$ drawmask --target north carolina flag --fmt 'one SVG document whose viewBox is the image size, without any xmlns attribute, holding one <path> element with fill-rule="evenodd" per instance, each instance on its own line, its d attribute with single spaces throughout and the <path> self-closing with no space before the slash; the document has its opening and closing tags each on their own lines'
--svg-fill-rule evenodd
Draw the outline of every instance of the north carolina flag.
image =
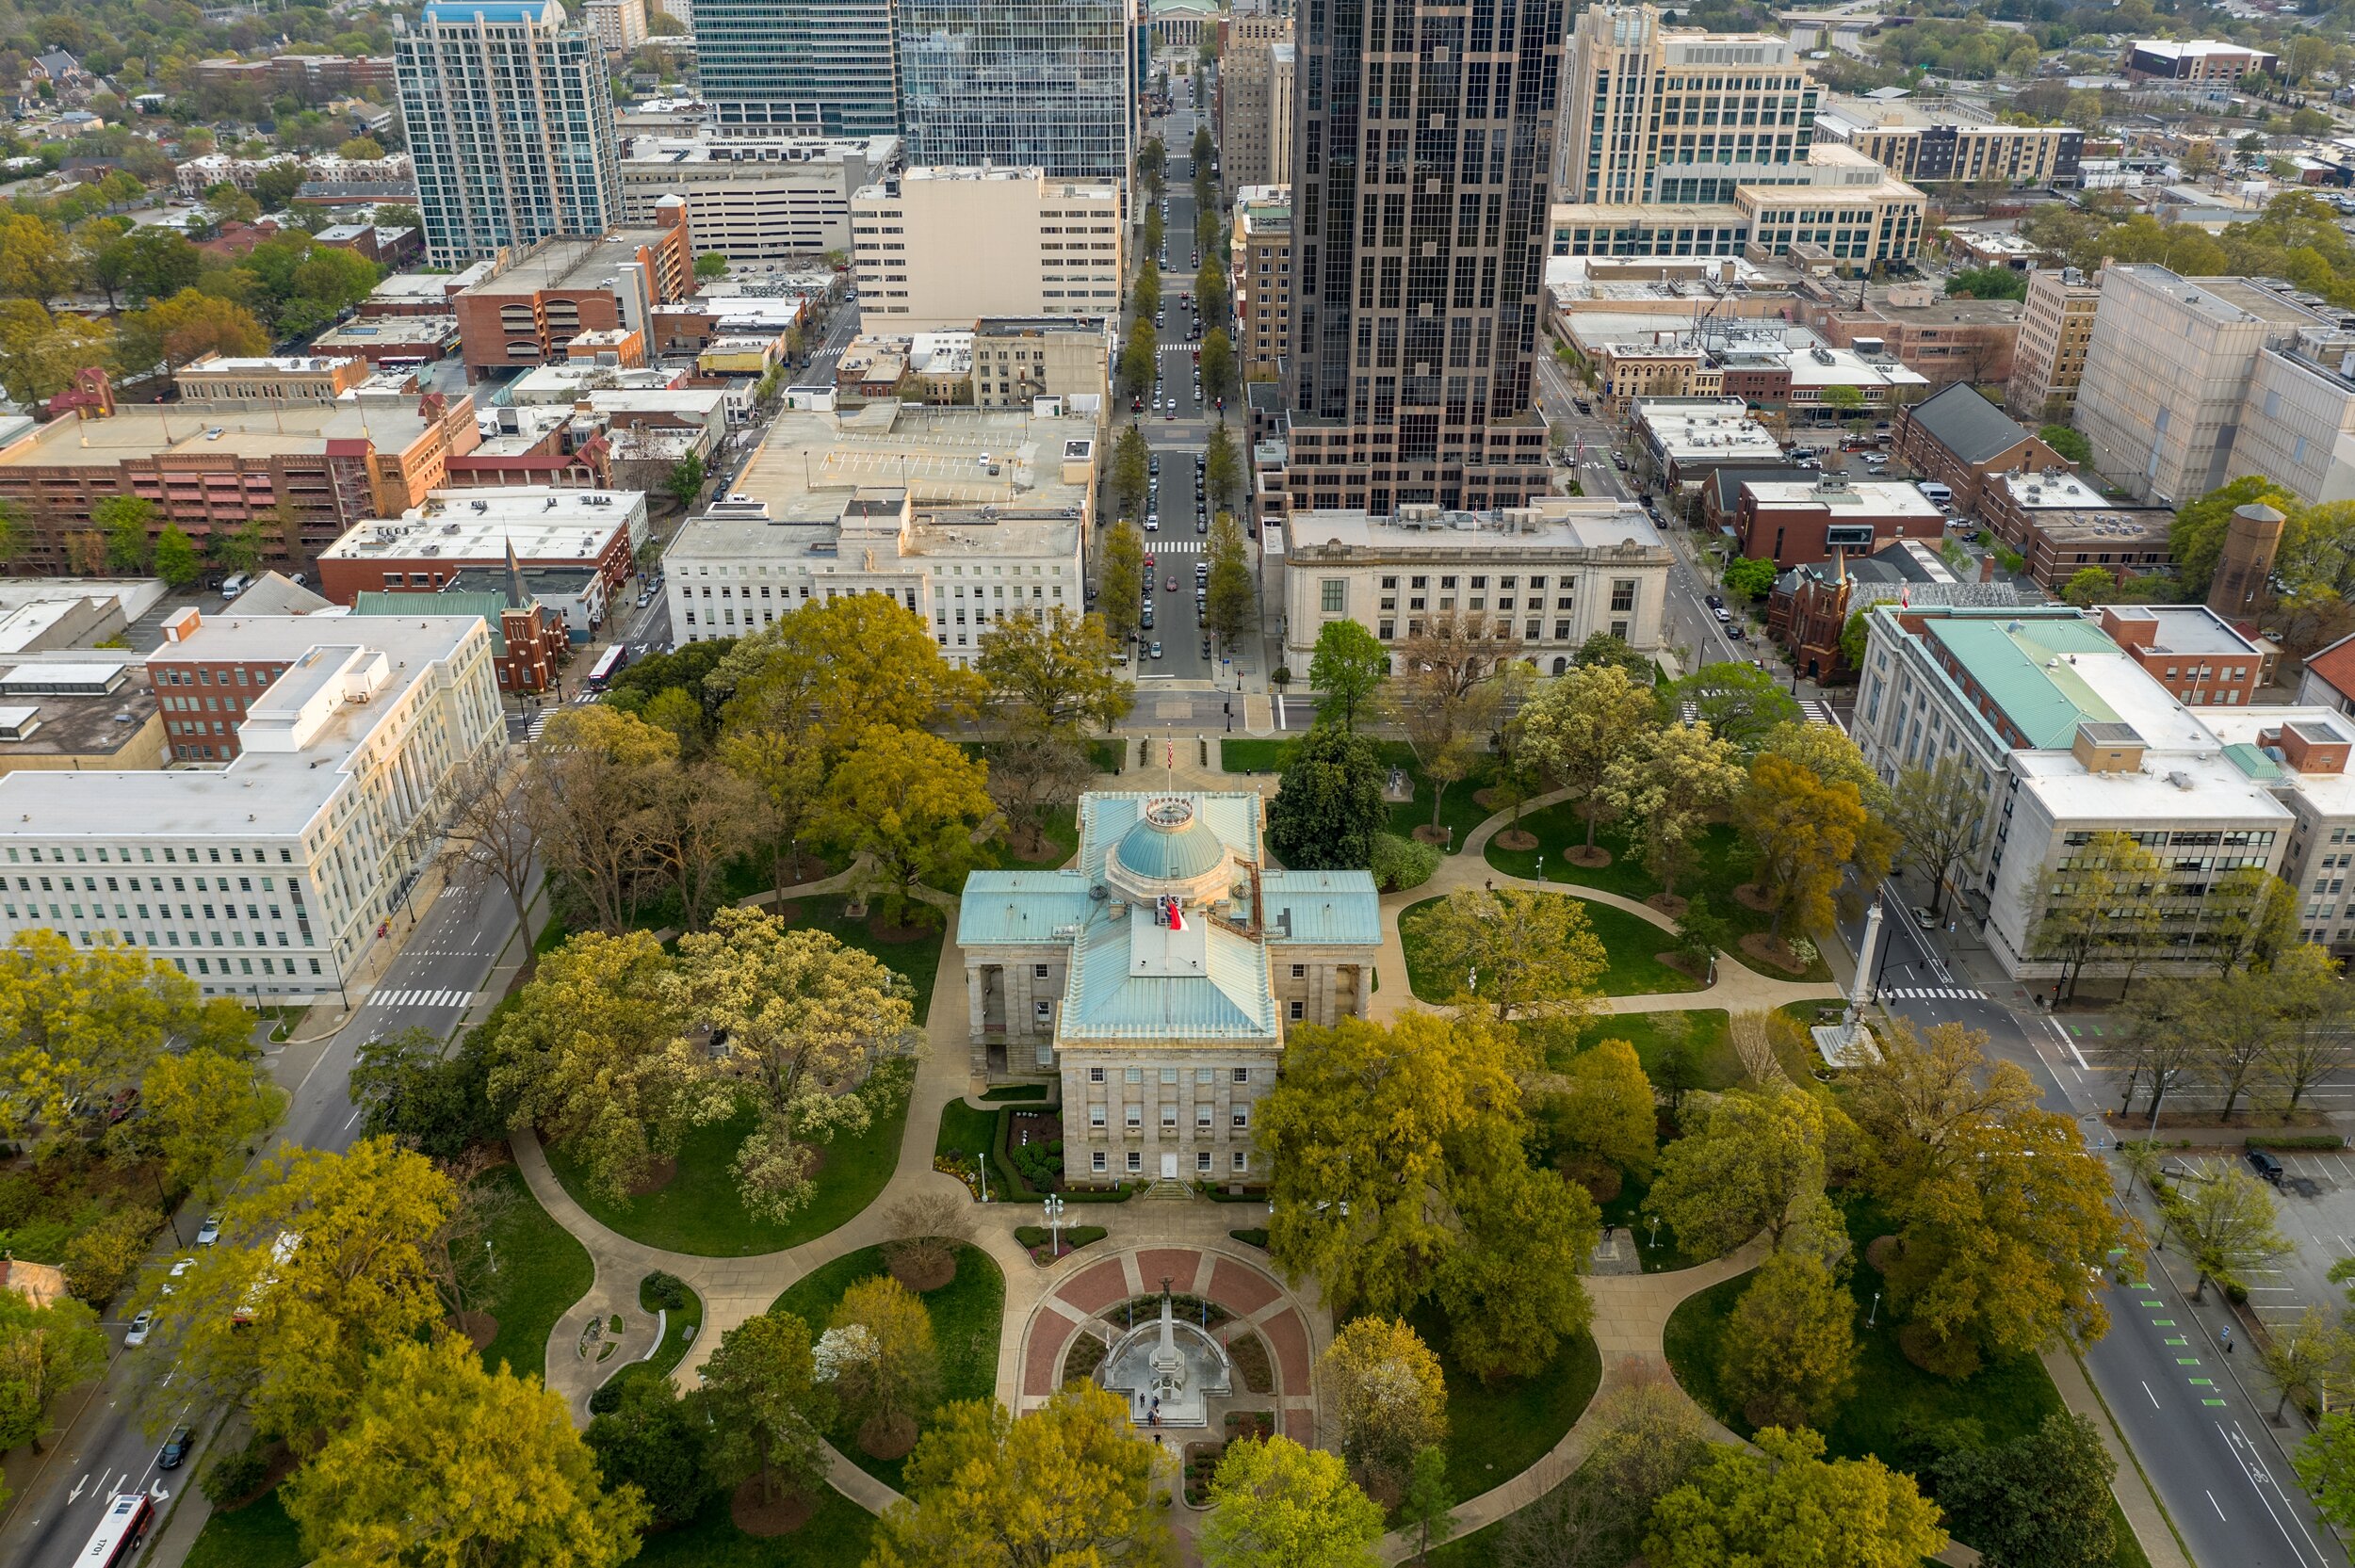
<svg viewBox="0 0 2355 1568">
<path fill-rule="evenodd" d="M 1180 902 L 1174 895 L 1163 897 L 1163 903 L 1167 913 L 1169 929 L 1177 930 L 1184 929 Z"/>
</svg>

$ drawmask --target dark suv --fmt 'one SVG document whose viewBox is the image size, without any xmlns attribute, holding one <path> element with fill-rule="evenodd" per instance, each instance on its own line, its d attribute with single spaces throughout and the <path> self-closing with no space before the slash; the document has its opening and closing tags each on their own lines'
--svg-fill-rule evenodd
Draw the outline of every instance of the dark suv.
<svg viewBox="0 0 2355 1568">
<path fill-rule="evenodd" d="M 2250 1149 L 2246 1152 L 2245 1160 L 2249 1169 L 2262 1179 L 2278 1188 L 2282 1185 L 2285 1170 L 2279 1158 L 2269 1152 L 2260 1149 Z"/>
</svg>

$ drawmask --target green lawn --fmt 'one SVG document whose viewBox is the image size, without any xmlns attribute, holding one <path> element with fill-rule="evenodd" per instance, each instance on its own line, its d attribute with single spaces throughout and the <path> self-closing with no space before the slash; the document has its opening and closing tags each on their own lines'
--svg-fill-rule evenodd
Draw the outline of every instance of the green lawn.
<svg viewBox="0 0 2355 1568">
<path fill-rule="evenodd" d="M 1413 800 L 1393 803 L 1390 810 L 1390 830 L 1404 836 L 1433 822 L 1433 790 L 1405 741 L 1375 741 L 1385 767 L 1405 768 L 1416 787 Z M 1447 848 L 1454 853 L 1470 832 L 1494 813 L 1475 801 L 1474 793 L 1488 784 L 1492 763 L 1483 756 L 1469 777 L 1448 786 L 1437 820 L 1454 831 Z M 1228 738 L 1222 743 L 1222 768 L 1227 772 L 1278 773 L 1298 740 Z"/>
<path fill-rule="evenodd" d="M 1699 983 L 1659 962 L 1654 955 L 1670 947 L 1670 934 L 1638 916 L 1612 907 L 1581 900 L 1591 929 L 1605 947 L 1610 963 L 1599 982 L 1604 994 L 1619 995 L 1702 990 Z M 1417 914 L 1441 900 L 1428 898 L 1403 911 L 1399 919 L 1410 987 L 1417 998 L 1433 1003 L 1449 1001 L 1455 977 L 1440 977 L 1431 972 L 1417 926 Z"/>
<path fill-rule="evenodd" d="M 947 1285 L 924 1294 L 941 1357 L 941 1402 L 990 1399 L 994 1397 L 1005 1285 L 997 1264 L 977 1247 L 959 1247 L 957 1274 Z M 771 1307 L 802 1317 L 811 1328 L 813 1338 L 823 1332 L 832 1312 L 852 1285 L 886 1271 L 882 1248 L 870 1246 L 828 1263 L 793 1284 Z M 859 1451 L 848 1430 L 833 1433 L 836 1447 L 850 1462 L 899 1491 L 905 1460 L 876 1461 Z"/>
<path fill-rule="evenodd" d="M 804 921 L 829 932 L 845 945 L 865 951 L 906 978 L 912 987 L 914 1020 L 919 1029 L 926 1021 L 944 935 L 937 928 L 905 942 L 883 942 L 871 936 L 867 919 L 850 919 L 843 914 L 846 900 L 839 896 L 824 896 L 799 900 Z"/>
<path fill-rule="evenodd" d="M 1743 1069 L 1729 1042 L 1729 1015 L 1724 1010 L 1703 1009 L 1675 1013 L 1648 1012 L 1595 1015 L 1584 1030 L 1584 1041 L 1588 1043 L 1605 1039 L 1623 1039 L 1634 1048 L 1648 1075 L 1656 1076 L 1676 1027 L 1669 1020 L 1682 1020 L 1686 1054 L 1694 1068 L 1697 1089 L 1722 1090 L 1742 1081 Z"/>
<path fill-rule="evenodd" d="M 1566 850 L 1584 844 L 1585 826 L 1577 802 L 1562 802 L 1525 815 L 1520 826 L 1539 838 L 1537 849 L 1521 851 L 1502 849 L 1492 836 L 1485 851 L 1490 865 L 1511 876 L 1535 878 L 1542 865 L 1544 880 L 1592 887 L 1640 901 L 1663 890 L 1614 828 L 1605 824 L 1597 834 L 1597 844 L 1613 851 L 1610 865 L 1590 870 L 1567 861 Z M 1736 937 L 1767 929 L 1769 916 L 1740 904 L 1731 890 L 1752 877 L 1751 858 L 1733 824 L 1713 824 L 1697 842 L 1698 865 L 1678 882 L 1679 896 L 1703 896 L 1713 913 L 1728 922 Z M 1777 978 L 1827 979 L 1830 972 L 1821 960 L 1807 975 L 1798 977 L 1754 962 L 1735 949 L 1730 957 Z"/>
<path fill-rule="evenodd" d="M 497 1333 L 482 1353 L 486 1367 L 495 1369 L 503 1362 L 518 1374 L 544 1375 L 544 1356 L 549 1334 L 563 1313 L 590 1290 L 594 1272 L 587 1248 L 552 1220 L 532 1195 L 518 1168 L 507 1164 L 482 1172 L 474 1185 L 501 1204 L 486 1238 L 490 1245 L 485 1256 L 470 1266 L 468 1287 L 475 1305 L 497 1318 Z"/>
<path fill-rule="evenodd" d="M 1976 1422 L 1988 1445 L 2007 1443 L 2032 1431 L 2046 1415 L 2065 1409 L 2048 1372 L 2035 1356 L 1990 1362 L 1971 1378 L 1954 1382 L 1925 1373 L 1906 1358 L 1897 1345 L 1896 1323 L 1884 1300 L 1874 1326 L 1867 1326 L 1882 1277 L 1863 1256 L 1864 1246 L 1880 1229 L 1869 1204 L 1850 1204 L 1852 1235 L 1857 1243 L 1850 1289 L 1855 1301 L 1858 1352 L 1854 1394 L 1822 1429 L 1828 1451 L 1835 1457 L 1880 1456 L 1894 1468 L 1908 1468 L 1903 1458 L 1922 1434 L 1958 1418 Z M 1745 1436 L 1754 1430 L 1718 1391 L 1719 1348 L 1730 1314 L 1753 1275 L 1746 1273 L 1699 1293 L 1679 1306 L 1665 1328 L 1665 1351 L 1677 1381 L 1705 1409 Z M 2119 1568 L 2148 1566 L 2121 1512 L 2113 1501 L 2113 1516 L 2120 1544 L 2113 1560 Z"/>
<path fill-rule="evenodd" d="M 186 1559 L 187 1568 L 300 1568 L 308 1560 L 300 1545 L 298 1529 L 282 1506 L 275 1489 L 249 1506 L 233 1512 L 212 1512 Z"/>
<path fill-rule="evenodd" d="M 581 1164 L 555 1147 L 548 1150 L 550 1165 L 574 1199 L 602 1223 L 623 1235 L 656 1248 L 712 1256 L 742 1256 L 779 1251 L 829 1233 L 868 1206 L 888 1180 L 897 1159 L 908 1105 L 903 1092 L 861 1133 L 838 1135 L 825 1145 L 813 1200 L 784 1224 L 754 1217 L 740 1201 L 730 1167 L 739 1147 L 756 1123 L 749 1109 L 727 1122 L 689 1128 L 680 1145 L 676 1175 L 665 1188 L 620 1205 L 589 1190 Z"/>
<path fill-rule="evenodd" d="M 794 1534 L 766 1539 L 751 1537 L 737 1529 L 729 1516 L 729 1496 L 723 1493 L 709 1501 L 692 1521 L 679 1528 L 647 1535 L 632 1562 L 635 1568 L 858 1568 L 869 1552 L 875 1518 L 828 1486 L 821 1486 L 819 1507 L 811 1519 Z"/>
<path fill-rule="evenodd" d="M 1565 1343 L 1550 1366 L 1528 1378 L 1489 1385 L 1460 1368 L 1450 1351 L 1446 1319 L 1435 1303 L 1426 1301 L 1407 1317 L 1411 1325 L 1438 1357 L 1447 1391 L 1448 1481 L 1459 1501 L 1478 1495 L 1528 1468 L 1559 1442 L 1594 1397 L 1601 1376 L 1600 1357 L 1592 1337 L 1584 1334 Z"/>
</svg>

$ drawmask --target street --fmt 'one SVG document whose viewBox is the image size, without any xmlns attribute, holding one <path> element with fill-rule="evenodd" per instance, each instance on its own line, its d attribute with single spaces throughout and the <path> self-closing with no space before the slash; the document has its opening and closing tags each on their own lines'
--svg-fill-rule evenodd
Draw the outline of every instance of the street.
<svg viewBox="0 0 2355 1568">
<path fill-rule="evenodd" d="M 2347 1549 L 2316 1517 L 2286 1460 L 2303 1428 L 2271 1426 L 2273 1400 L 2244 1389 L 2239 1374 L 2254 1354 L 2223 1352 L 2217 1330 L 2232 1320 L 2219 1290 L 2196 1304 L 2181 1256 L 2153 1257 L 2144 1278 L 2102 1287 L 2111 1329 L 2083 1356 L 2084 1366 L 2198 1564 L 2242 1568 L 2323 1568 L 2348 1563 Z M 2110 1142 L 2098 1112 L 2116 1100 L 2106 1072 L 2091 1063 L 2022 988 L 2006 983 L 1992 996 L 1971 980 L 1941 944 L 1944 932 L 1921 929 L 1893 881 L 1884 887 L 1881 955 L 1875 973 L 1885 1008 L 1925 1028 L 1950 1021 L 1988 1032 L 1990 1056 L 2020 1064 L 2040 1088 L 2047 1107 L 2071 1116 L 2099 1147 Z M 1854 952 L 1862 921 L 1843 922 L 1842 934 Z"/>
<path fill-rule="evenodd" d="M 414 1026 L 450 1035 L 485 987 L 498 956 L 516 933 L 512 905 L 501 888 L 449 891 L 414 913 L 417 928 L 374 988 L 345 1025 L 322 1040 L 266 1049 L 272 1075 L 290 1098 L 274 1140 L 340 1152 L 357 1140 L 359 1115 L 349 1100 L 349 1079 L 357 1050 L 369 1039 Z M 117 1493 L 143 1485 L 158 1499 L 159 1521 L 176 1489 L 192 1486 L 205 1458 L 203 1453 L 166 1479 L 154 1467 L 156 1449 L 169 1420 L 152 1431 L 141 1425 L 141 1378 L 168 1386 L 171 1374 L 137 1354 L 116 1353 L 105 1382 L 77 1424 L 61 1432 L 0 1528 L 0 1560 L 32 1568 L 69 1568 L 95 1528 L 106 1502 Z M 203 1439 L 215 1412 L 182 1404 L 170 1407 L 171 1420 L 190 1420 Z M 106 1324 L 119 1345 L 124 1322 L 112 1317 Z M 187 1211 L 178 1221 L 192 1236 L 196 1213 Z M 332 1007 L 316 1010 L 315 1017 L 332 1017 Z M 190 1506 L 206 1506 L 191 1490 Z"/>
</svg>

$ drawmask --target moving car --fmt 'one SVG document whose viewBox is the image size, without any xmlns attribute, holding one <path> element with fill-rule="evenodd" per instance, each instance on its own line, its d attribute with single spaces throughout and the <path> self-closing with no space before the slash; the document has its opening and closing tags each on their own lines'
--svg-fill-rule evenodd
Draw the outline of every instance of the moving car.
<svg viewBox="0 0 2355 1568">
<path fill-rule="evenodd" d="M 1178 590 L 1178 579 L 1173 574 L 1166 579 L 1165 590 L 1173 593 Z"/>
<path fill-rule="evenodd" d="M 153 1310 L 141 1310 L 130 1322 L 123 1343 L 126 1348 L 136 1348 L 145 1343 L 151 1332 L 154 1315 Z"/>
<path fill-rule="evenodd" d="M 1915 906 L 1910 909 L 1910 913 L 1918 928 L 1927 930 L 1936 930 L 1939 922 L 1929 910 L 1921 906 Z"/>
<path fill-rule="evenodd" d="M 193 1447 L 192 1428 L 186 1423 L 175 1426 L 158 1451 L 155 1462 L 158 1468 L 164 1470 L 175 1469 L 186 1461 Z"/>
<path fill-rule="evenodd" d="M 1149 657 L 1155 660 L 1160 660 L 1163 655 L 1162 644 L 1157 640 L 1150 643 L 1149 648 Z"/>
<path fill-rule="evenodd" d="M 195 1245 L 202 1247 L 207 1247 L 217 1243 L 224 1217 L 215 1212 L 204 1217 L 195 1239 Z"/>
</svg>

